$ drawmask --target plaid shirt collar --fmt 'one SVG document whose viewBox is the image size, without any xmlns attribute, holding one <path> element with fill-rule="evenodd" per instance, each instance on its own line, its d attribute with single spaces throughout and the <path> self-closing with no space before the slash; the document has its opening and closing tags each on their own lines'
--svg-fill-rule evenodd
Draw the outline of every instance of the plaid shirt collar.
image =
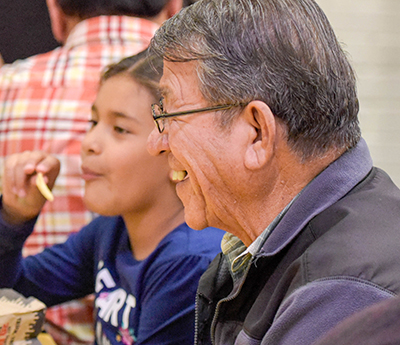
<svg viewBox="0 0 400 345">
<path fill-rule="evenodd" d="M 278 215 L 260 235 L 253 241 L 249 247 L 246 247 L 242 241 L 237 237 L 230 233 L 225 233 L 221 242 L 221 249 L 227 261 L 230 272 L 234 282 L 239 280 L 244 274 L 247 268 L 251 264 L 252 260 L 251 260 L 261 249 L 270 234 L 285 214 L 297 197 L 297 195 Z"/>
<path fill-rule="evenodd" d="M 114 41 L 117 45 L 125 42 L 131 42 L 136 39 L 138 35 L 138 31 L 140 31 L 141 39 L 146 39 L 150 41 L 159 26 L 155 23 L 146 19 L 126 16 L 101 16 L 90 18 L 79 23 L 74 27 L 67 39 L 64 47 L 70 49 L 79 46 L 86 46 L 92 42 L 101 42 L 105 44 L 112 44 Z"/>
</svg>

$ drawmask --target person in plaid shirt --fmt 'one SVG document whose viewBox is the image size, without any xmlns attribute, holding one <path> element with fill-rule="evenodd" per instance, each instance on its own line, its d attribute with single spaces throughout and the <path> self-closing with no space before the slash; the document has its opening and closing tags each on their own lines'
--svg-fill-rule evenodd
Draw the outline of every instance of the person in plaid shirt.
<svg viewBox="0 0 400 345">
<path fill-rule="evenodd" d="M 94 217 L 85 207 L 82 201 L 83 183 L 80 177 L 80 145 L 86 130 L 92 104 L 96 95 L 100 73 L 104 67 L 120 60 L 124 57 L 135 54 L 147 47 L 152 36 L 161 23 L 181 9 L 183 0 L 133 0 L 129 2 L 121 0 L 47 0 L 54 37 L 63 45 L 52 51 L 4 65 L 0 68 L 0 185 L 1 187 L 4 158 L 11 154 L 31 150 L 42 150 L 56 155 L 63 165 L 54 193 L 56 197 L 54 203 L 47 203 L 39 218 L 34 232 L 25 245 L 24 255 L 34 254 L 53 244 L 65 241 L 69 234 L 76 232 Z M 86 319 L 91 317 L 91 303 L 87 304 L 82 301 L 75 301 L 70 304 L 51 309 L 46 315 L 52 322 L 78 336 L 75 340 L 63 338 L 58 341 L 63 344 L 78 344 L 78 338 L 90 341 L 93 335 L 91 321 Z M 53 336 L 57 341 L 57 335 L 52 331 Z"/>
</svg>

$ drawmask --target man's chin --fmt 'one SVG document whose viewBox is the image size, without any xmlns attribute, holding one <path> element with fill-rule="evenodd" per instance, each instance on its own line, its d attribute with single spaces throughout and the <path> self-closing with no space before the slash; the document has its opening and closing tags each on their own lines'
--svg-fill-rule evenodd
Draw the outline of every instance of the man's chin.
<svg viewBox="0 0 400 345">
<path fill-rule="evenodd" d="M 181 201 L 184 207 L 185 221 L 190 228 L 197 230 L 201 230 L 205 228 L 210 226 L 207 219 L 206 214 L 206 206 L 203 199 L 196 195 L 192 193 L 192 190 L 189 190 L 190 193 L 188 193 L 187 185 L 185 185 L 186 189 L 182 187 L 177 189 L 177 194 Z M 176 187 L 180 187 L 179 185 Z"/>
<path fill-rule="evenodd" d="M 207 222 L 205 217 L 201 217 L 200 214 L 204 212 L 200 212 L 194 214 L 196 215 L 191 214 L 191 212 L 187 212 L 185 207 L 185 220 L 188 226 L 195 230 L 201 230 L 209 226 Z"/>
</svg>

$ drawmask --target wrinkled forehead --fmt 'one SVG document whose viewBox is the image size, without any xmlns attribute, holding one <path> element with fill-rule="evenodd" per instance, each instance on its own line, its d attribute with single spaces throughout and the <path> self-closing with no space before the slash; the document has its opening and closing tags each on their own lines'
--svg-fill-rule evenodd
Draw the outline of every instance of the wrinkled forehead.
<svg viewBox="0 0 400 345">
<path fill-rule="evenodd" d="M 197 68 L 197 61 L 183 62 L 176 62 L 164 61 L 163 75 L 160 81 L 160 92 L 166 103 L 164 104 L 178 108 L 184 105 L 193 104 L 206 103 L 201 93 L 199 86 L 199 82 L 196 70 Z"/>
</svg>

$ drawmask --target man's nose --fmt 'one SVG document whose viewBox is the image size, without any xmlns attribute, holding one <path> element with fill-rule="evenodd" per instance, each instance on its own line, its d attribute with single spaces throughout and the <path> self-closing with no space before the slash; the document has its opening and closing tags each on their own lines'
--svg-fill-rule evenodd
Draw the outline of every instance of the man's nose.
<svg viewBox="0 0 400 345">
<path fill-rule="evenodd" d="M 162 153 L 170 151 L 169 150 L 168 134 L 166 130 L 162 133 L 159 133 L 158 129 L 154 128 L 150 134 L 147 141 L 147 149 L 148 151 L 151 155 L 156 156 Z"/>
</svg>

